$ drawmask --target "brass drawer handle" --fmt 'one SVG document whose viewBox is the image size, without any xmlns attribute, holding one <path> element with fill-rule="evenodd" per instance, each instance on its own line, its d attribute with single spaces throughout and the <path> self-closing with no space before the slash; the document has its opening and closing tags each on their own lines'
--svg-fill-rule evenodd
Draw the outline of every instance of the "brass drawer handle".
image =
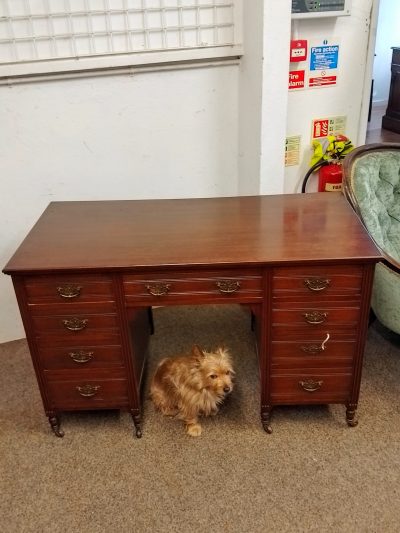
<svg viewBox="0 0 400 533">
<path fill-rule="evenodd" d="M 78 331 L 82 330 L 87 326 L 88 320 L 89 319 L 80 319 L 76 317 L 75 317 L 71 319 L 66 319 L 62 321 L 65 328 L 71 331 Z"/>
<path fill-rule="evenodd" d="M 150 285 L 146 285 L 146 288 L 149 293 L 153 296 L 161 296 L 166 295 L 169 291 L 171 286 L 170 284 L 162 283 L 156 283 L 158 284 Z"/>
<path fill-rule="evenodd" d="M 82 288 L 81 286 L 73 285 L 64 285 L 66 286 L 61 286 L 57 287 L 57 291 L 59 295 L 63 298 L 75 298 L 79 296 Z"/>
<path fill-rule="evenodd" d="M 302 351 L 308 354 L 316 354 L 321 352 L 322 350 L 322 349 L 321 345 L 311 344 L 309 345 L 302 345 L 301 348 Z"/>
<path fill-rule="evenodd" d="M 319 353 L 325 350 L 325 346 L 331 336 L 328 332 L 325 339 L 320 345 L 315 344 L 305 345 L 300 346 L 301 350 L 308 354 L 314 354 Z"/>
<path fill-rule="evenodd" d="M 308 279 L 304 279 L 304 283 L 307 288 L 312 291 L 321 291 L 325 289 L 330 285 L 331 281 L 330 279 L 312 278 Z"/>
<path fill-rule="evenodd" d="M 93 359 L 94 353 L 95 352 L 87 352 L 80 350 L 82 351 L 74 352 L 69 352 L 69 355 L 74 362 L 79 363 L 86 363 Z"/>
<path fill-rule="evenodd" d="M 299 385 L 306 391 L 311 393 L 316 391 L 320 389 L 323 384 L 323 381 L 316 381 L 312 379 L 309 379 L 305 381 L 299 381 Z"/>
<path fill-rule="evenodd" d="M 310 324 L 315 324 L 315 325 L 324 323 L 329 313 L 325 312 L 313 311 L 314 312 L 304 313 L 303 314 L 306 322 Z"/>
<path fill-rule="evenodd" d="M 216 282 L 216 285 L 221 293 L 228 294 L 234 293 L 234 292 L 238 291 L 240 287 L 240 283 L 239 281 L 231 280 L 222 280 Z"/>
<path fill-rule="evenodd" d="M 93 397 L 98 391 L 101 387 L 98 385 L 92 385 L 86 384 L 82 386 L 77 386 L 76 388 L 81 396 L 86 397 Z"/>
</svg>

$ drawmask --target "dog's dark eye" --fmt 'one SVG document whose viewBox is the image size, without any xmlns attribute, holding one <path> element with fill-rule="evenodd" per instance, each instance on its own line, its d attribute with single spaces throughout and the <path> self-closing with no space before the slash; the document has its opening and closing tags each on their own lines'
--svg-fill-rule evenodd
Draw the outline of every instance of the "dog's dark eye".
<svg viewBox="0 0 400 533">
<path fill-rule="evenodd" d="M 213 375 L 210 375 L 211 380 L 212 379 L 216 379 L 218 376 L 215 374 L 211 374 Z"/>
</svg>

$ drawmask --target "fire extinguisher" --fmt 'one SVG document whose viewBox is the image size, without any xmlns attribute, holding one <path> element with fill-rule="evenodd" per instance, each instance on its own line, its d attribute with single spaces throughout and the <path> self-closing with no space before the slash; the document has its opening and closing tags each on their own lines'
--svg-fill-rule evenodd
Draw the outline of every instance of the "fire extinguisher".
<svg viewBox="0 0 400 533">
<path fill-rule="evenodd" d="M 302 193 L 306 193 L 306 186 L 309 178 L 314 172 L 319 171 L 318 184 L 318 192 L 329 192 L 340 191 L 342 187 L 343 169 L 342 171 L 341 159 L 354 148 L 351 142 L 348 138 L 342 135 L 329 136 L 322 142 L 316 141 L 313 143 L 314 147 L 314 156 L 312 160 L 313 164 L 304 177 L 302 185 Z"/>
<path fill-rule="evenodd" d="M 338 161 L 333 163 L 329 163 L 320 167 L 319 171 L 318 186 L 318 192 L 329 192 L 340 191 L 342 188 L 342 180 L 343 174 L 342 167 L 341 163 Z"/>
</svg>

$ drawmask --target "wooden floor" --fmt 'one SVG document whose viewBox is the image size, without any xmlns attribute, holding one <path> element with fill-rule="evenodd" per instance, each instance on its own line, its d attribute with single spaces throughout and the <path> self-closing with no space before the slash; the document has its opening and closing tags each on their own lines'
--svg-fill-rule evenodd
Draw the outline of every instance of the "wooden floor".
<svg viewBox="0 0 400 533">
<path fill-rule="evenodd" d="M 379 105 L 381 106 L 372 106 L 371 119 L 368 124 L 367 131 L 366 140 L 366 144 L 381 142 L 393 142 L 400 143 L 400 134 L 386 130 L 381 128 L 382 117 L 385 113 L 386 109 L 386 106 Z"/>
</svg>

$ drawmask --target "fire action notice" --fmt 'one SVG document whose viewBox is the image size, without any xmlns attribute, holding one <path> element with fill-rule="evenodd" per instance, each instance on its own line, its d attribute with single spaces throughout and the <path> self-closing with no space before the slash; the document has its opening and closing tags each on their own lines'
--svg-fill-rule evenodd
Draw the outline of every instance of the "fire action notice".
<svg viewBox="0 0 400 533">
<path fill-rule="evenodd" d="M 316 87 L 337 85 L 337 75 L 339 52 L 339 45 L 326 45 L 328 44 L 320 46 L 312 46 L 310 50 L 310 76 L 308 81 L 309 87 Z"/>
<path fill-rule="evenodd" d="M 334 86 L 337 84 L 340 44 L 328 44 L 328 40 L 324 40 L 315 42 L 310 45 L 307 40 L 299 40 L 291 41 L 289 81 L 288 86 L 290 92 L 303 89 Z M 301 46 L 299 49 L 299 42 Z"/>
</svg>

